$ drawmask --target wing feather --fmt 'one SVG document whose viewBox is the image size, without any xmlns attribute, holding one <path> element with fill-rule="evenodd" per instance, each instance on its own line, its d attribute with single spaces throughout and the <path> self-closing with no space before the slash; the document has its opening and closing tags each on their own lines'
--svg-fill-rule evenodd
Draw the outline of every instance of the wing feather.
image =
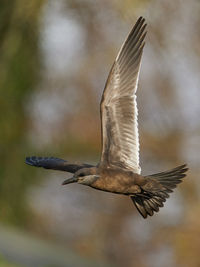
<svg viewBox="0 0 200 267">
<path fill-rule="evenodd" d="M 93 167 L 92 165 L 78 162 L 70 162 L 59 158 L 49 157 L 39 157 L 34 156 L 30 157 L 26 157 L 26 164 L 37 167 L 42 167 L 46 169 L 50 169 L 64 171 L 72 173 L 74 173 L 80 169 L 85 168 L 89 168 Z"/>
<path fill-rule="evenodd" d="M 102 137 L 102 152 L 100 164 L 110 167 L 120 166 L 124 168 L 129 169 L 137 173 L 140 173 L 139 159 L 139 138 L 137 116 L 138 114 L 136 98 L 135 94 L 137 90 L 138 80 L 141 60 L 144 44 L 144 39 L 146 34 L 145 30 L 146 26 L 144 18 L 140 17 L 125 41 L 122 46 L 112 67 L 107 80 L 101 102 L 101 115 Z"/>
</svg>

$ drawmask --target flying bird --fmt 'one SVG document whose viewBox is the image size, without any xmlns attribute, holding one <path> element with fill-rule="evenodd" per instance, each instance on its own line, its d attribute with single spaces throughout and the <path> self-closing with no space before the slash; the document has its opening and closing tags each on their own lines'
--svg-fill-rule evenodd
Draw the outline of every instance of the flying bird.
<svg viewBox="0 0 200 267">
<path fill-rule="evenodd" d="M 64 181 L 63 186 L 72 183 L 76 183 L 89 186 L 95 189 L 123 195 L 129 196 L 135 205 L 140 214 L 145 218 L 154 214 L 154 212 L 158 212 L 175 187 L 179 184 L 186 175 L 187 168 L 185 164 L 170 170 L 145 176 L 141 175 L 141 170 L 139 162 L 139 144 L 138 123 L 137 118 L 138 112 L 137 108 L 136 95 L 142 55 L 145 42 L 146 28 L 145 19 L 140 17 L 124 42 L 112 66 L 104 89 L 100 105 L 102 146 L 102 149 L 100 162 L 95 166 L 83 163 L 71 162 L 62 159 L 51 157 L 26 157 L 26 163 L 33 166 L 48 169 L 59 170 L 73 173 L 74 176 Z"/>
</svg>

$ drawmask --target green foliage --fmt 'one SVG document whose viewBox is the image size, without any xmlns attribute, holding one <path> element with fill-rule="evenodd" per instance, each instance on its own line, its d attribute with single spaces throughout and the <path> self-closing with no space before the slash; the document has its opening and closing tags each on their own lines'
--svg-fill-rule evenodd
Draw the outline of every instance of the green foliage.
<svg viewBox="0 0 200 267">
<path fill-rule="evenodd" d="M 7 262 L 4 258 L 0 256 L 0 267 L 21 267 L 18 265 Z"/>
<path fill-rule="evenodd" d="M 24 152 L 26 149 L 26 131 L 28 122 L 24 108 L 24 104 L 29 93 L 34 90 L 38 75 L 39 56 L 38 41 L 38 16 L 42 1 L 33 1 L 36 3 L 31 5 L 27 2 L 22 0 L 20 1 L 6 1 L 1 4 L 0 11 L 0 78 L 0 159 L 0 211 L 1 209 L 0 217 L 1 221 L 10 221 L 20 224 L 25 214 L 24 194 L 26 186 L 30 183 L 30 178 L 27 174 L 24 168 Z"/>
</svg>

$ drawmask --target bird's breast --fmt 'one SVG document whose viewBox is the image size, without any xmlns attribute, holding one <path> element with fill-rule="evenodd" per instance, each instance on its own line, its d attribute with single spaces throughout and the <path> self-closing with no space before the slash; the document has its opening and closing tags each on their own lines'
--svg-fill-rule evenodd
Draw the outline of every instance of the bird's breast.
<svg viewBox="0 0 200 267">
<path fill-rule="evenodd" d="M 137 180 L 135 176 L 129 172 L 118 171 L 114 170 L 106 170 L 108 171 L 103 171 L 100 175 L 100 177 L 90 186 L 96 189 L 114 193 L 127 195 L 132 194 L 139 193 L 141 190 L 136 181 Z"/>
</svg>

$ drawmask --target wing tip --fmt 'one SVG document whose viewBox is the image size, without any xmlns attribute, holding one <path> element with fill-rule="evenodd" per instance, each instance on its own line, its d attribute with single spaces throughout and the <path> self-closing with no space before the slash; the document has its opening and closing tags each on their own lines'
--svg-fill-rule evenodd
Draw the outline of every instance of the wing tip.
<svg viewBox="0 0 200 267">
<path fill-rule="evenodd" d="M 30 157 L 26 157 L 25 159 L 25 163 L 32 166 L 35 166 L 35 162 L 36 156 L 32 156 Z"/>
<path fill-rule="evenodd" d="M 145 20 L 146 19 L 142 16 L 138 16 L 140 17 L 138 18 L 136 23 L 141 21 L 144 22 Z"/>
<path fill-rule="evenodd" d="M 29 156 L 25 158 L 25 163 L 28 165 L 32 166 L 41 167 L 40 161 L 45 158 L 34 156 Z"/>
</svg>

